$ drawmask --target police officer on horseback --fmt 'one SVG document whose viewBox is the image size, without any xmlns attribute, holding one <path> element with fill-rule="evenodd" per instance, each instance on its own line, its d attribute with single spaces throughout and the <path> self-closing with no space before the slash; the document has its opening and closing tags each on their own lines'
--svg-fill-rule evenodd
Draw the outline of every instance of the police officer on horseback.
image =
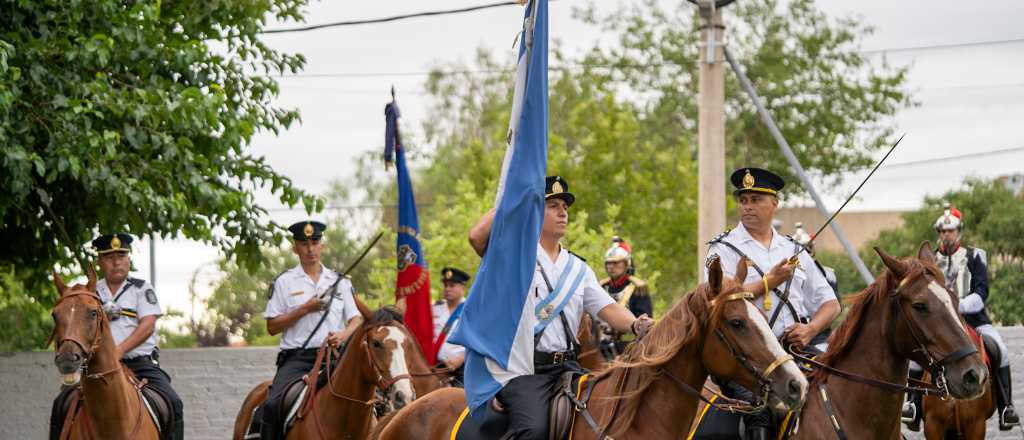
<svg viewBox="0 0 1024 440">
<path fill-rule="evenodd" d="M 647 283 L 635 275 L 631 247 L 618 236 L 613 236 L 612 245 L 605 253 L 605 267 L 608 277 L 600 281 L 601 287 L 619 304 L 627 308 L 636 316 L 653 316 L 653 306 Z M 631 339 L 630 335 L 612 333 L 602 321 L 601 326 L 602 333 L 601 350 L 607 360 L 610 360 L 623 351 L 626 345 Z"/>
<path fill-rule="evenodd" d="M 644 335 L 654 321 L 647 317 L 636 318 L 629 310 L 614 301 L 600 286 L 595 274 L 582 259 L 561 246 L 568 221 L 569 208 L 575 200 L 567 182 L 561 176 L 547 176 L 545 183 L 544 219 L 537 251 L 537 264 L 524 310 L 535 313 L 537 320 L 545 326 L 533 336 L 534 374 L 519 375 L 509 380 L 498 392 L 492 404 L 508 414 L 509 421 L 508 436 L 520 440 L 547 440 L 549 435 L 548 423 L 550 400 L 554 393 L 558 378 L 565 372 L 582 370 L 577 361 L 579 343 L 575 339 L 583 312 L 587 312 L 608 323 L 614 331 Z M 482 256 L 487 248 L 495 213 L 492 209 L 470 230 L 469 239 L 475 251 Z M 579 282 L 558 282 L 566 279 L 578 280 Z M 508 312 L 518 314 L 523 312 L 514 310 Z"/>
<path fill-rule="evenodd" d="M 314 221 L 302 221 L 289 226 L 293 243 L 292 250 L 300 259 L 297 266 L 282 273 L 274 280 L 264 315 L 267 321 L 267 330 L 271 335 L 282 334 L 276 365 L 277 369 L 265 403 L 261 407 L 262 414 L 261 439 L 283 438 L 285 429 L 283 399 L 287 387 L 313 369 L 318 349 L 326 339 L 331 346 L 339 348 L 364 320 L 355 305 L 353 284 L 340 274 L 325 267 L 321 262 L 325 224 Z"/>
<path fill-rule="evenodd" d="M 432 314 L 434 326 L 434 335 L 438 367 L 449 369 L 452 386 L 461 387 L 463 383 L 463 366 L 465 359 L 465 347 L 450 343 L 446 338 L 455 330 L 462 310 L 466 289 L 466 285 L 470 278 L 469 274 L 459 269 L 452 267 L 442 268 L 443 298 L 435 303 L 432 308 Z"/>
<path fill-rule="evenodd" d="M 938 266 L 943 272 L 947 287 L 959 297 L 959 312 L 964 318 L 965 322 L 986 338 L 991 339 L 998 347 L 1000 363 L 995 370 L 994 379 L 996 383 L 995 391 L 999 417 L 999 429 L 1005 431 L 1020 423 L 1012 402 L 1012 383 L 1010 368 L 1009 352 L 999 333 L 994 327 L 985 309 L 985 303 L 989 297 L 988 278 L 988 262 L 986 253 L 983 249 L 961 245 L 961 236 L 963 225 L 963 216 L 961 212 L 947 203 L 941 216 L 936 220 L 934 227 L 939 238 L 938 257 Z M 920 428 L 921 416 L 921 396 L 915 393 L 904 406 L 903 417 L 910 429 L 917 432 Z M 910 376 L 920 380 L 924 373 L 920 366 L 912 362 Z"/>
<path fill-rule="evenodd" d="M 157 296 L 152 285 L 146 281 L 129 276 L 131 265 L 130 251 L 133 237 L 125 233 L 103 235 L 93 240 L 92 245 L 99 255 L 99 265 L 104 278 L 97 284 L 97 291 L 110 324 L 110 328 L 121 362 L 140 380 L 146 379 L 146 386 L 159 392 L 170 404 L 174 419 L 163 433 L 163 439 L 178 440 L 184 438 L 183 403 L 171 385 L 171 377 L 160 367 L 157 343 L 156 322 L 162 313 Z M 72 388 L 62 391 L 55 401 L 52 414 L 50 438 L 55 439 L 60 436 L 64 418 L 62 404 Z"/>
<path fill-rule="evenodd" d="M 777 231 L 772 222 L 779 203 L 778 194 L 786 184 L 781 177 L 767 170 L 756 168 L 740 168 L 731 175 L 741 223 L 734 229 L 719 235 L 709 242 L 708 259 L 717 256 L 726 275 L 733 276 L 732 270 L 741 258 L 745 258 L 752 269 L 748 273 L 743 289 L 756 295 L 755 303 L 766 315 L 774 333 L 787 344 L 808 351 L 824 351 L 826 343 L 823 334 L 841 310 L 835 292 L 818 269 L 813 259 L 801 244 Z M 766 411 L 758 414 L 743 416 L 749 440 L 766 440 L 771 422 L 770 414 Z M 722 388 L 727 395 L 752 401 L 753 393 L 735 384 L 727 383 Z"/>
</svg>

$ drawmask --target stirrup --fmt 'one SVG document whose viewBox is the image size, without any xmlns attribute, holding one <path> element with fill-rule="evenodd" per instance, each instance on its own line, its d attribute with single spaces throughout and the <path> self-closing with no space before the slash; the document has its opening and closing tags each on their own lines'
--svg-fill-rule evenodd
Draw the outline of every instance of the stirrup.
<svg viewBox="0 0 1024 440">
<path fill-rule="evenodd" d="M 1003 431 L 1010 430 L 1014 426 L 1020 425 L 1019 418 L 1013 406 L 1006 406 L 999 414 L 999 429 Z"/>
<path fill-rule="evenodd" d="M 905 401 L 902 408 L 901 413 L 901 421 L 904 423 L 912 423 L 917 417 L 917 409 L 914 403 L 909 401 Z"/>
</svg>

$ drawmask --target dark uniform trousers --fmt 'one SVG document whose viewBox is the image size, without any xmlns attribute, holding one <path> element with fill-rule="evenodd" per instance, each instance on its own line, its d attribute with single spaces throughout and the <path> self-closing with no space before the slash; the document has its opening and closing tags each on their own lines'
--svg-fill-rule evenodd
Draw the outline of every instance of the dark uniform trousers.
<svg viewBox="0 0 1024 440">
<path fill-rule="evenodd" d="M 154 389 L 169 400 L 174 417 L 174 423 L 168 431 L 163 433 L 162 438 L 170 440 L 183 440 L 184 425 L 183 406 L 182 401 L 171 385 L 171 378 L 158 364 L 158 357 L 141 356 L 130 359 L 123 359 L 122 363 L 133 372 L 137 379 L 147 381 L 146 387 Z M 63 411 L 62 404 L 75 387 L 63 387 L 60 393 L 54 401 L 51 413 L 50 430 L 50 439 L 55 440 L 59 439 L 65 416 Z"/>
<path fill-rule="evenodd" d="M 535 366 L 535 374 L 516 377 L 507 383 L 498 393 L 496 397 L 506 409 L 509 419 L 508 438 L 516 440 L 548 440 L 549 436 L 550 409 L 551 399 L 557 391 L 558 380 L 562 373 L 571 370 L 582 373 L 583 370 L 575 360 L 558 364 Z"/>
<path fill-rule="evenodd" d="M 283 426 L 286 408 L 283 408 L 283 396 L 288 385 L 304 376 L 312 370 L 316 361 L 318 348 L 283 350 L 279 352 L 277 362 L 278 368 L 269 390 L 267 399 L 257 412 L 256 417 L 260 417 L 262 424 L 260 431 L 262 440 L 284 438 Z M 326 372 L 322 371 L 317 383 L 317 387 L 323 386 L 327 379 Z M 335 357 L 332 361 L 332 369 L 339 359 Z M 345 344 L 338 350 L 343 353 Z"/>
</svg>

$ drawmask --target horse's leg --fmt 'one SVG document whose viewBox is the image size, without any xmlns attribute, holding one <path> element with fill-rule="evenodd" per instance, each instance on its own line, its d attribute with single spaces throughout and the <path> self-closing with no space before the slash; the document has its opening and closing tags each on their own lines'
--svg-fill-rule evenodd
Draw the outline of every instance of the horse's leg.
<svg viewBox="0 0 1024 440">
<path fill-rule="evenodd" d="M 270 381 L 265 381 L 254 388 L 244 399 L 235 421 L 232 439 L 237 440 L 241 440 L 244 436 L 251 423 L 252 414 L 254 409 L 265 401 L 269 389 Z"/>
</svg>

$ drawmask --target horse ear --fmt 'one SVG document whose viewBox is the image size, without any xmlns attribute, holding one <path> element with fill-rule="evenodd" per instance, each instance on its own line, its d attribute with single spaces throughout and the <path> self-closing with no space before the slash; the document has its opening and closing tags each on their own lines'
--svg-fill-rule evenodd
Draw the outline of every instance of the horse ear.
<svg viewBox="0 0 1024 440">
<path fill-rule="evenodd" d="M 738 285 L 742 286 L 746 280 L 748 269 L 748 261 L 746 257 L 741 257 L 738 262 L 736 267 L 734 280 Z"/>
<path fill-rule="evenodd" d="M 86 269 L 88 281 L 86 288 L 91 292 L 96 292 L 97 278 L 95 270 L 91 264 Z"/>
<path fill-rule="evenodd" d="M 373 313 L 369 307 L 361 300 L 359 296 L 353 293 L 353 297 L 356 304 L 357 308 L 364 319 L 367 322 L 371 321 L 373 317 Z"/>
<path fill-rule="evenodd" d="M 936 258 L 929 241 L 925 240 L 921 245 L 918 251 L 918 259 L 927 264 L 936 264 Z"/>
<path fill-rule="evenodd" d="M 720 293 L 722 288 L 723 274 L 720 263 L 720 259 L 716 254 L 712 259 L 708 267 L 708 281 L 707 279 L 712 296 L 716 296 Z"/>
<path fill-rule="evenodd" d="M 62 296 L 68 290 L 67 286 L 62 278 L 56 270 L 52 268 L 52 274 L 55 286 L 58 292 Z"/>
<path fill-rule="evenodd" d="M 874 249 L 885 265 L 898 279 L 902 279 L 906 273 L 907 269 L 907 264 L 888 254 L 880 248 L 876 246 Z"/>
</svg>

